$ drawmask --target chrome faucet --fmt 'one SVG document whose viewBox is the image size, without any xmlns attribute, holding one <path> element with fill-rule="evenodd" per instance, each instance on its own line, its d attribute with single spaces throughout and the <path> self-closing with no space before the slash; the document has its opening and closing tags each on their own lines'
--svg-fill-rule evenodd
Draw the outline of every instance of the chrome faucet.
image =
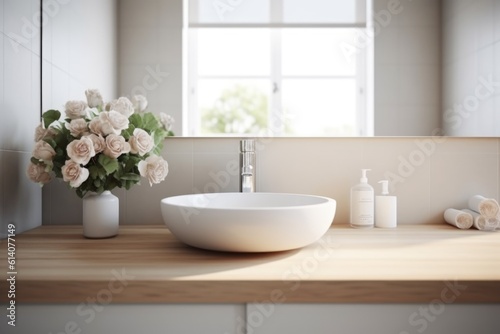
<svg viewBox="0 0 500 334">
<path fill-rule="evenodd" d="M 240 171 L 240 192 L 255 192 L 256 188 L 256 166 L 255 143 L 253 139 L 244 139 L 240 141 L 240 157 L 239 161 Z"/>
</svg>

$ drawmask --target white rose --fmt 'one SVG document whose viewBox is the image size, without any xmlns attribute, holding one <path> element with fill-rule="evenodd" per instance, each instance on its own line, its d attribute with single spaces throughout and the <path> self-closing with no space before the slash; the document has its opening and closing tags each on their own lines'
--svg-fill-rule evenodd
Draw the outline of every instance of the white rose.
<svg viewBox="0 0 500 334">
<path fill-rule="evenodd" d="M 65 111 L 67 118 L 71 119 L 75 119 L 85 117 L 86 115 L 87 104 L 83 101 L 68 101 L 65 106 Z"/>
<path fill-rule="evenodd" d="M 42 140 L 40 140 L 35 143 L 34 151 L 33 149 L 32 155 L 35 159 L 40 160 L 47 161 L 51 161 L 52 159 L 56 154 L 55 150 L 53 149 L 51 145 L 46 142 Z"/>
<path fill-rule="evenodd" d="M 134 95 L 131 99 L 134 109 L 136 113 L 141 113 L 145 111 L 147 107 L 148 103 L 148 102 L 145 96 L 141 95 Z"/>
<path fill-rule="evenodd" d="M 144 160 L 139 162 L 138 167 L 141 176 L 147 178 L 151 186 L 159 183 L 165 179 L 168 173 L 168 163 L 161 156 L 152 155 Z"/>
<path fill-rule="evenodd" d="M 64 182 L 69 182 L 70 186 L 74 188 L 79 187 L 82 183 L 88 179 L 89 173 L 88 169 L 81 167 L 80 164 L 72 160 L 67 160 L 61 170 L 62 172 Z"/>
<path fill-rule="evenodd" d="M 154 140 L 146 131 L 142 129 L 136 128 L 133 133 L 133 136 L 130 137 L 129 141 L 131 148 L 130 152 L 134 154 L 138 154 L 143 157 L 147 153 L 149 153 L 153 149 L 154 145 Z"/>
<path fill-rule="evenodd" d="M 92 140 L 95 153 L 96 154 L 100 153 L 101 152 L 106 148 L 106 144 L 105 140 L 102 136 L 102 135 L 91 134 L 87 136 L 87 137 Z"/>
<path fill-rule="evenodd" d="M 115 134 L 118 135 L 122 132 L 120 131 L 127 129 L 129 125 L 129 121 L 127 117 L 120 113 L 114 110 L 107 112 L 107 111 L 99 113 L 99 119 L 101 123 L 101 131 L 103 135 Z"/>
<path fill-rule="evenodd" d="M 121 97 L 116 100 L 111 101 L 109 104 L 110 111 L 114 110 L 118 112 L 128 118 L 129 117 L 134 113 L 134 107 L 132 103 L 128 98 L 124 97 Z"/>
<path fill-rule="evenodd" d="M 45 167 L 44 165 L 40 165 L 31 163 L 29 163 L 27 171 L 27 175 L 30 180 L 37 183 L 41 184 L 45 184 L 51 181 L 51 177 L 50 173 L 46 172 Z"/>
<path fill-rule="evenodd" d="M 110 135 L 106 137 L 106 147 L 104 150 L 104 154 L 109 157 L 112 158 L 116 158 L 120 156 L 122 154 L 131 152 L 130 151 L 130 144 L 126 142 L 123 136 L 119 136 L 114 134 L 110 134 Z"/>
<path fill-rule="evenodd" d="M 160 122 L 163 126 L 166 131 L 170 131 L 174 122 L 175 122 L 174 118 L 166 113 L 160 112 L 159 114 L 160 118 Z"/>
<path fill-rule="evenodd" d="M 66 128 L 69 130 L 71 135 L 76 138 L 80 137 L 88 132 L 88 128 L 87 123 L 84 118 L 77 118 L 79 119 L 74 119 L 69 123 L 65 123 Z"/>
<path fill-rule="evenodd" d="M 87 98 L 87 103 L 90 108 L 102 108 L 103 104 L 103 99 L 98 89 L 90 89 L 85 91 L 85 94 Z"/>
<path fill-rule="evenodd" d="M 87 137 L 83 137 L 78 140 L 74 140 L 68 144 L 67 149 L 67 153 L 70 158 L 75 162 L 80 164 L 85 165 L 89 162 L 91 158 L 95 156 L 95 151 L 92 140 Z"/>
<path fill-rule="evenodd" d="M 56 130 L 51 127 L 50 127 L 47 129 L 44 128 L 42 124 L 40 124 L 36 127 L 35 132 L 35 142 L 36 142 L 45 138 L 54 138 L 56 135 Z"/>
<path fill-rule="evenodd" d="M 93 118 L 89 123 L 88 126 L 91 132 L 97 135 L 103 135 L 102 127 L 102 123 L 100 119 L 96 117 L 97 118 Z"/>
</svg>

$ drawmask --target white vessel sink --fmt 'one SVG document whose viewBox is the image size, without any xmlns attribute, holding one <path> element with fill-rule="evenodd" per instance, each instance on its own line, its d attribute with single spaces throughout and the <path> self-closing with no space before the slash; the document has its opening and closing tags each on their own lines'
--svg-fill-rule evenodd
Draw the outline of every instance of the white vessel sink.
<svg viewBox="0 0 500 334">
<path fill-rule="evenodd" d="M 235 252 L 267 252 L 288 250 L 303 247 L 320 239 L 329 228 L 333 220 L 336 209 L 336 201 L 330 198 L 310 195 L 279 193 L 260 193 L 221 193 L 182 195 L 162 199 L 161 204 L 162 215 L 166 225 L 173 235 L 186 244 L 196 247 L 211 250 Z"/>
</svg>

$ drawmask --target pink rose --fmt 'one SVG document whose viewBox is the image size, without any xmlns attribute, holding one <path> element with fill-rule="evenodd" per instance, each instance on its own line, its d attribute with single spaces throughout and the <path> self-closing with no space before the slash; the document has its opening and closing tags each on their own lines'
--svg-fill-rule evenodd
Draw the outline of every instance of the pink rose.
<svg viewBox="0 0 500 334">
<path fill-rule="evenodd" d="M 150 152 L 154 148 L 154 143 L 153 139 L 147 132 L 142 129 L 136 128 L 133 133 L 133 136 L 130 137 L 129 141 L 131 148 L 130 152 L 134 154 L 138 154 L 143 157 L 145 154 Z"/>
<path fill-rule="evenodd" d="M 96 154 L 103 152 L 106 147 L 106 143 L 104 138 L 101 135 L 91 134 L 88 136 L 87 137 L 92 140 L 95 153 Z"/>
<path fill-rule="evenodd" d="M 40 160 L 47 161 L 51 161 L 52 159 L 56 154 L 55 150 L 53 149 L 51 145 L 46 142 L 42 140 L 40 140 L 36 142 L 32 155 L 35 159 Z"/>
<path fill-rule="evenodd" d="M 37 164 L 29 163 L 27 171 L 27 175 L 30 180 L 37 183 L 41 184 L 45 184 L 51 181 L 51 175 L 45 170 L 46 166 Z"/>
<path fill-rule="evenodd" d="M 67 153 L 70 158 L 75 162 L 80 164 L 85 165 L 89 162 L 91 158 L 95 156 L 95 151 L 92 140 L 87 137 L 83 137 L 78 140 L 74 140 L 68 144 L 67 149 Z"/>
<path fill-rule="evenodd" d="M 151 186 L 159 183 L 165 179 L 168 173 L 168 163 L 161 156 L 152 155 L 144 160 L 139 162 L 138 167 L 141 176 L 147 178 Z"/>
<path fill-rule="evenodd" d="M 90 89 L 85 91 L 85 92 L 87 99 L 87 103 L 90 108 L 102 108 L 103 104 L 103 99 L 98 89 Z"/>
<path fill-rule="evenodd" d="M 85 117 L 86 115 L 87 104 L 83 101 L 68 101 L 65 105 L 65 111 L 67 118 L 71 119 L 75 119 Z"/>
<path fill-rule="evenodd" d="M 54 138 L 56 135 L 56 131 L 54 128 L 50 127 L 47 129 L 44 128 L 42 124 L 40 124 L 36 127 L 35 132 L 35 142 L 36 142 L 45 138 Z"/>
<path fill-rule="evenodd" d="M 72 160 L 67 160 L 61 170 L 62 172 L 64 182 L 69 182 L 70 186 L 74 188 L 79 187 L 82 183 L 88 179 L 89 173 L 88 169 L 81 167 L 80 164 Z"/>
<path fill-rule="evenodd" d="M 134 95 L 131 99 L 131 101 L 133 105 L 135 113 L 142 113 L 146 110 L 148 103 L 148 102 L 145 96 L 141 95 Z"/>
<path fill-rule="evenodd" d="M 108 111 L 99 113 L 100 127 L 101 131 L 103 135 L 115 134 L 118 135 L 120 134 L 122 130 L 127 129 L 129 125 L 129 121 L 127 117 L 114 110 Z"/>
<path fill-rule="evenodd" d="M 77 118 L 79 119 L 74 119 L 69 123 L 65 123 L 66 128 L 69 130 L 71 135 L 76 138 L 80 137 L 88 132 L 88 128 L 87 123 L 84 118 Z"/>
<path fill-rule="evenodd" d="M 109 104 L 109 110 L 111 111 L 115 111 L 123 115 L 127 118 L 131 116 L 134 112 L 134 106 L 130 100 L 125 97 L 121 97 L 116 100 L 111 101 Z"/>
<path fill-rule="evenodd" d="M 104 154 L 109 157 L 114 159 L 115 158 L 119 157 L 121 154 L 130 152 L 130 144 L 126 142 L 123 136 L 119 136 L 114 134 L 111 134 L 106 137 L 106 147 L 104 150 Z"/>
</svg>

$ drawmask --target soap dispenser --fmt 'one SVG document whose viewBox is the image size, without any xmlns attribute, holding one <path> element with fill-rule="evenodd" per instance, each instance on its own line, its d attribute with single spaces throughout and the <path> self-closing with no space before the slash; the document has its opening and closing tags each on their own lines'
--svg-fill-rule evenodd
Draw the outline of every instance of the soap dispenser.
<svg viewBox="0 0 500 334">
<path fill-rule="evenodd" d="M 382 190 L 381 195 L 377 195 L 375 199 L 375 226 L 381 228 L 395 228 L 397 225 L 397 200 L 396 196 L 389 196 L 389 192 L 388 188 L 389 180 L 382 180 L 377 183 L 382 183 Z"/>
<path fill-rule="evenodd" d="M 371 169 L 362 169 L 362 175 L 359 183 L 351 188 L 350 199 L 350 226 L 356 228 L 370 228 L 374 226 L 374 192 L 373 187 L 368 184 L 368 179 L 365 173 Z"/>
</svg>

